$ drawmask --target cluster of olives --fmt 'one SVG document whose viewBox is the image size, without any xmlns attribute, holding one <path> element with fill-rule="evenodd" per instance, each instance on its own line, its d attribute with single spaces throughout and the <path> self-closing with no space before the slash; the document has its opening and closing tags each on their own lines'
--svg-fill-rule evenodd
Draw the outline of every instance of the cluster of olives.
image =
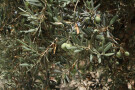
<svg viewBox="0 0 135 90">
<path fill-rule="evenodd" d="M 116 54 L 116 57 L 121 58 L 122 56 L 122 54 L 119 50 Z M 129 56 L 131 54 L 127 51 L 125 51 L 124 54 L 125 56 Z"/>
<path fill-rule="evenodd" d="M 68 43 L 63 43 L 61 46 L 62 49 L 65 50 L 71 47 L 72 45 Z"/>
</svg>

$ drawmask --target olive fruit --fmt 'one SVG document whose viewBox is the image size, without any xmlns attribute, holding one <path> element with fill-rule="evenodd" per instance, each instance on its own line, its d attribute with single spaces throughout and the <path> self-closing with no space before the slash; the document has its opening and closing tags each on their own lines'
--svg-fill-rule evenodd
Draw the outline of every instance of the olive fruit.
<svg viewBox="0 0 135 90">
<path fill-rule="evenodd" d="M 119 62 L 117 60 L 116 64 L 119 65 Z"/>
<path fill-rule="evenodd" d="M 73 45 L 69 44 L 66 44 L 66 47 L 67 49 L 71 47 Z"/>
<path fill-rule="evenodd" d="M 98 23 L 102 22 L 101 21 L 101 19 L 99 15 L 98 14 L 95 18 L 95 21 Z"/>
<path fill-rule="evenodd" d="M 66 49 L 66 47 L 67 43 L 63 43 L 61 46 L 62 49 Z"/>
<path fill-rule="evenodd" d="M 94 29 L 94 32 L 99 32 L 99 30 L 98 29 Z"/>
<path fill-rule="evenodd" d="M 125 53 L 125 56 L 129 56 L 130 54 L 127 50 Z"/>
<path fill-rule="evenodd" d="M 120 51 L 116 53 L 116 57 L 120 58 L 121 56 L 121 52 Z"/>
</svg>

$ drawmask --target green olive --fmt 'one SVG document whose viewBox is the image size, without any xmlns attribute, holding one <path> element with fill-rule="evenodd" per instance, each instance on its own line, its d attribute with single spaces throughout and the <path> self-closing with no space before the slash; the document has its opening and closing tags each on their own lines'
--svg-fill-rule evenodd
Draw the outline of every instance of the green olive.
<svg viewBox="0 0 135 90">
<path fill-rule="evenodd" d="M 119 65 L 119 62 L 117 60 L 116 64 Z"/>
<path fill-rule="evenodd" d="M 69 44 L 66 44 L 66 47 L 67 49 L 71 47 L 73 45 Z"/>
<path fill-rule="evenodd" d="M 130 54 L 127 50 L 125 53 L 125 56 L 129 56 Z"/>
<path fill-rule="evenodd" d="M 62 49 L 66 49 L 66 47 L 67 43 L 63 43 L 61 46 Z"/>
<path fill-rule="evenodd" d="M 95 18 L 95 21 L 98 23 L 102 22 L 101 21 L 101 19 L 99 15 L 98 14 Z"/>
<path fill-rule="evenodd" d="M 98 29 L 94 29 L 94 32 L 99 32 L 99 30 Z"/>
<path fill-rule="evenodd" d="M 116 53 L 116 57 L 120 58 L 121 56 L 121 52 L 120 51 Z"/>
</svg>

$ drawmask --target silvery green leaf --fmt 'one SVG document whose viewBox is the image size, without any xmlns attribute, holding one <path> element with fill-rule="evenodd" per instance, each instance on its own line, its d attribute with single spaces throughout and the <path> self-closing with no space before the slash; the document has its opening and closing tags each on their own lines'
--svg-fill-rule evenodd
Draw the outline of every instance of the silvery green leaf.
<svg viewBox="0 0 135 90">
<path fill-rule="evenodd" d="M 98 54 L 97 56 L 99 64 L 100 62 L 101 64 L 101 55 Z"/>
<path fill-rule="evenodd" d="M 30 66 L 30 65 L 26 63 L 23 63 L 19 65 L 25 67 Z"/>
<path fill-rule="evenodd" d="M 116 20 L 117 18 L 118 20 L 118 16 L 117 15 L 115 16 L 111 19 L 110 24 L 111 26 Z"/>
<path fill-rule="evenodd" d="M 25 7 L 28 12 L 32 14 L 34 13 L 30 10 L 29 6 L 29 3 L 28 2 L 24 2 Z"/>
<path fill-rule="evenodd" d="M 25 0 L 28 2 L 39 2 L 39 0 Z"/>
<path fill-rule="evenodd" d="M 78 50 L 80 49 L 76 50 L 75 49 L 74 53 L 78 53 L 82 51 L 83 50 Z"/>
<path fill-rule="evenodd" d="M 21 11 L 26 12 L 27 12 L 27 11 L 19 7 L 18 7 Z"/>
<path fill-rule="evenodd" d="M 18 42 L 26 46 L 29 46 L 27 44 L 22 41 L 18 39 L 17 40 Z"/>
<path fill-rule="evenodd" d="M 54 72 L 57 73 L 61 73 L 61 71 L 60 70 L 56 70 L 55 68 Z"/>
<path fill-rule="evenodd" d="M 71 46 L 71 47 L 66 48 L 68 49 L 77 49 L 77 47 L 75 46 Z"/>
<path fill-rule="evenodd" d="M 96 38 L 100 40 L 104 40 L 104 38 L 105 40 L 104 35 L 97 35 Z"/>
<path fill-rule="evenodd" d="M 101 4 L 99 4 L 94 8 L 95 12 L 99 7 Z"/>
<path fill-rule="evenodd" d="M 98 52 L 102 52 L 103 48 L 102 46 L 98 48 Z"/>
<path fill-rule="evenodd" d="M 110 39 L 111 35 L 110 37 L 110 33 L 107 29 L 107 37 L 109 37 Z"/>
<path fill-rule="evenodd" d="M 113 53 L 108 53 L 104 54 L 104 56 L 111 56 L 115 54 Z"/>
<path fill-rule="evenodd" d="M 106 47 L 105 46 L 104 53 L 108 51 L 112 46 L 112 42 L 111 44 L 110 41 Z"/>
<path fill-rule="evenodd" d="M 64 23 L 58 22 L 50 22 L 54 25 L 62 25 Z"/>
<path fill-rule="evenodd" d="M 25 46 L 21 46 L 22 48 L 28 51 L 32 50 L 31 49 Z"/>
<path fill-rule="evenodd" d="M 91 54 L 90 54 L 90 61 L 91 63 L 93 59 L 93 55 Z"/>
<path fill-rule="evenodd" d="M 36 29 L 30 29 L 26 31 L 19 31 L 22 32 L 27 33 L 34 32 L 38 30 L 38 28 L 34 28 Z"/>
<path fill-rule="evenodd" d="M 25 0 L 32 5 L 38 6 L 41 7 L 42 5 L 41 1 L 40 3 L 39 0 Z"/>
<path fill-rule="evenodd" d="M 30 17 L 31 16 L 30 13 L 26 12 L 20 12 L 21 15 L 26 17 Z"/>
<path fill-rule="evenodd" d="M 55 22 L 59 22 L 58 18 L 57 17 L 53 17 L 53 19 Z M 61 22 L 60 21 L 60 23 L 61 23 Z"/>
<path fill-rule="evenodd" d="M 106 26 L 106 17 L 105 19 L 106 16 L 104 12 L 103 17 L 103 25 Z"/>
<path fill-rule="evenodd" d="M 91 0 L 91 4 L 92 8 L 94 8 L 94 4 L 93 0 Z"/>
<path fill-rule="evenodd" d="M 92 48 L 92 51 L 98 54 L 100 53 L 94 48 Z"/>
<path fill-rule="evenodd" d="M 69 83 L 70 81 L 70 80 L 68 76 L 66 74 L 66 79 Z"/>
</svg>

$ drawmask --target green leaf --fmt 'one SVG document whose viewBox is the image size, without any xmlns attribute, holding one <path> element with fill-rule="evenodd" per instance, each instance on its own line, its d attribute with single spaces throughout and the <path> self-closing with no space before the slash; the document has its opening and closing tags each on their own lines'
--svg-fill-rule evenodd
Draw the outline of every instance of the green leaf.
<svg viewBox="0 0 135 90">
<path fill-rule="evenodd" d="M 24 63 L 20 64 L 20 66 L 24 67 L 31 66 L 27 63 Z"/>
<path fill-rule="evenodd" d="M 103 56 L 111 56 L 115 54 L 113 53 L 108 53 Z"/>
<path fill-rule="evenodd" d="M 25 46 L 20 46 L 23 48 L 28 51 L 32 50 L 31 49 Z"/>
<path fill-rule="evenodd" d="M 18 42 L 26 46 L 29 46 L 27 44 L 22 41 L 18 39 L 17 40 Z"/>
<path fill-rule="evenodd" d="M 52 24 L 57 26 L 58 25 L 63 25 L 63 23 L 59 22 L 51 22 Z"/>
<path fill-rule="evenodd" d="M 19 31 L 22 32 L 27 33 L 34 32 L 38 30 L 38 28 L 34 28 L 36 29 L 30 29 L 27 31 Z"/>
<path fill-rule="evenodd" d="M 104 53 L 108 51 L 112 46 L 112 43 L 109 42 L 105 48 L 104 51 Z"/>
<path fill-rule="evenodd" d="M 90 61 L 91 63 L 93 59 L 93 55 L 91 54 L 90 54 Z"/>
<path fill-rule="evenodd" d="M 94 4 L 93 0 L 91 0 L 91 4 L 92 8 L 94 8 Z"/>
<path fill-rule="evenodd" d="M 83 50 L 78 50 L 80 49 L 76 50 L 75 49 L 74 53 L 78 53 L 82 51 Z"/>
<path fill-rule="evenodd" d="M 71 46 L 71 47 L 66 48 L 68 49 L 77 49 L 77 47 L 75 46 Z"/>
<path fill-rule="evenodd" d="M 32 5 L 33 5 L 37 6 L 42 7 L 42 3 L 38 0 L 25 0 L 28 2 Z"/>
<path fill-rule="evenodd" d="M 21 11 L 26 12 L 27 12 L 27 11 L 19 7 L 18 7 Z"/>
<path fill-rule="evenodd" d="M 33 14 L 33 13 L 29 8 L 29 3 L 28 2 L 24 2 L 25 6 L 25 7 L 29 13 Z"/>
<path fill-rule="evenodd" d="M 118 18 L 117 14 L 116 16 L 114 16 L 111 20 L 109 25 L 112 25 Z"/>
<path fill-rule="evenodd" d="M 104 36 L 105 35 L 98 35 L 97 34 L 96 39 L 103 40 L 105 39 Z"/>
<path fill-rule="evenodd" d="M 94 8 L 95 12 L 99 7 L 101 4 L 99 4 Z"/>
<path fill-rule="evenodd" d="M 74 43 L 80 45 L 81 43 L 78 37 L 72 34 L 71 37 L 72 35 L 72 39 Z"/>
<path fill-rule="evenodd" d="M 98 48 L 98 52 L 101 52 L 99 53 L 103 52 L 103 50 L 104 48 L 102 46 Z"/>
<path fill-rule="evenodd" d="M 98 62 L 101 63 L 101 55 L 97 54 Z"/>
<path fill-rule="evenodd" d="M 59 22 L 58 18 L 57 17 L 53 17 L 53 19 L 55 22 Z M 61 22 L 60 21 L 60 23 L 61 23 Z"/>
<path fill-rule="evenodd" d="M 31 16 L 30 13 L 26 12 L 20 12 L 19 14 L 26 17 L 30 17 Z"/>
</svg>

